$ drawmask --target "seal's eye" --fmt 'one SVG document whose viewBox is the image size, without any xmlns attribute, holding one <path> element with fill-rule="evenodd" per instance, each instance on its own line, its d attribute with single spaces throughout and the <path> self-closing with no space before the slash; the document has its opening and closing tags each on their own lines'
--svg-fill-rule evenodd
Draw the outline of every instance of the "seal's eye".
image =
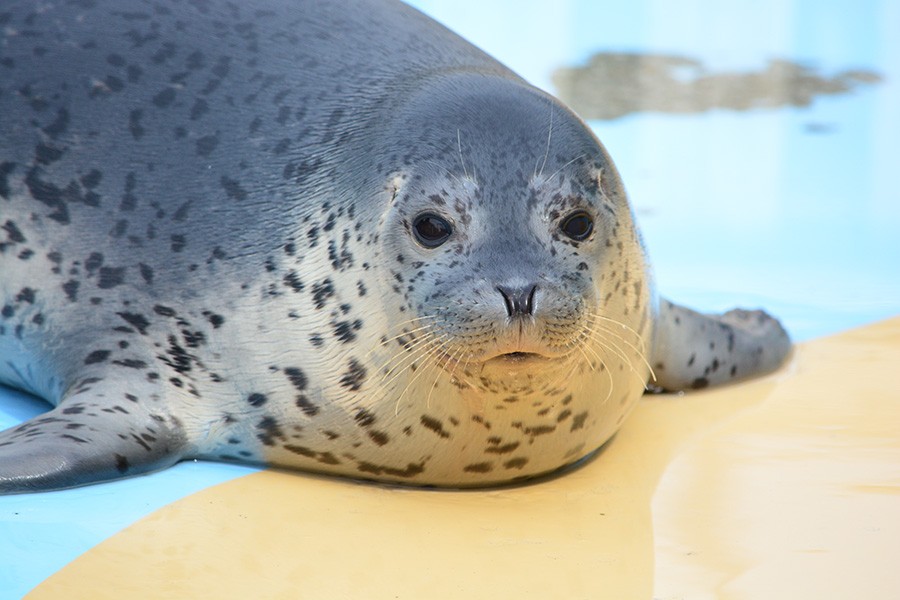
<svg viewBox="0 0 900 600">
<path fill-rule="evenodd" d="M 593 230 L 593 220 L 589 214 L 584 211 L 576 211 L 564 219 L 560 226 L 561 231 L 570 238 L 576 241 L 582 241 L 588 238 Z"/>
<path fill-rule="evenodd" d="M 417 241 L 423 246 L 427 248 L 435 248 L 443 244 L 450 236 L 452 232 L 452 227 L 446 219 L 433 213 L 424 213 L 417 216 L 413 222 L 413 230 Z"/>
</svg>

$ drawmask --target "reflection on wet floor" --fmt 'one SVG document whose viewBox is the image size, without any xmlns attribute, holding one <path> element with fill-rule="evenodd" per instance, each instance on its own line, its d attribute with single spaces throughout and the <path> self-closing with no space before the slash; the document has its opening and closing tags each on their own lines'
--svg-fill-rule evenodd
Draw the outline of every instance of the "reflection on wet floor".
<svg viewBox="0 0 900 600">
<path fill-rule="evenodd" d="M 787 107 L 807 107 L 819 96 L 847 94 L 866 84 L 871 85 L 881 82 L 882 78 L 878 73 L 863 69 L 848 69 L 832 76 L 822 75 L 804 65 L 785 60 L 769 60 L 764 69 L 754 72 L 709 72 L 700 61 L 680 56 L 600 52 L 593 55 L 585 66 L 560 68 L 553 73 L 553 83 L 558 96 L 582 117 L 589 120 L 609 120 L 640 112 L 683 113 L 700 113 L 715 109 L 745 110 Z"/>
</svg>

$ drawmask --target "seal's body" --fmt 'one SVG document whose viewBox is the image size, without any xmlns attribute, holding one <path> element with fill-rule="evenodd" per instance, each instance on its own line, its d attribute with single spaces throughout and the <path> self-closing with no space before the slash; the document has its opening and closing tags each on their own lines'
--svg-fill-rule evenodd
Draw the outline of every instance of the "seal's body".
<svg viewBox="0 0 900 600">
<path fill-rule="evenodd" d="M 15 0 L 0 10 L 0 381 L 46 398 L 56 409 L 0 434 L 0 493 L 68 487 L 158 469 L 187 457 L 245 461 L 413 484 L 468 486 L 495 484 L 538 475 L 581 459 L 610 439 L 642 393 L 653 366 L 666 388 L 698 387 L 771 370 L 781 362 L 790 345 L 777 322 L 758 312 L 705 317 L 656 299 L 643 251 L 616 169 L 588 128 L 571 112 L 441 26 L 402 4 L 384 0 L 350 2 L 152 3 L 116 0 L 41 4 Z"/>
</svg>

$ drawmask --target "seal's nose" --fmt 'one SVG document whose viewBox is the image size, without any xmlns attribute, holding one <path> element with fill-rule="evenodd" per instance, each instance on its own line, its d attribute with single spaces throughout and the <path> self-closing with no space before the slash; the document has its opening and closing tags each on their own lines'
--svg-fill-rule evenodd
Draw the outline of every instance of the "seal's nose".
<svg viewBox="0 0 900 600">
<path fill-rule="evenodd" d="M 505 286 L 497 286 L 496 288 L 503 298 L 506 308 L 509 317 L 533 315 L 534 305 L 534 296 L 537 286 L 533 284 L 521 287 L 513 288 Z"/>
</svg>

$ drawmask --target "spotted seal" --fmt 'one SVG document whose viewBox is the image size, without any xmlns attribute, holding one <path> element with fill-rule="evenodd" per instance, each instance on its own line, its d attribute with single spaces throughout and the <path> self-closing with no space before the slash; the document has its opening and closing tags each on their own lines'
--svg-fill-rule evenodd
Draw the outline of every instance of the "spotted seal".
<svg viewBox="0 0 900 600">
<path fill-rule="evenodd" d="M 698 388 L 770 371 L 781 363 L 791 344 L 777 321 L 758 311 L 705 316 L 657 298 L 623 187 L 611 159 L 586 125 L 564 106 L 419 12 L 391 0 L 204 2 L 77 0 L 40 3 L 12 0 L 0 8 L 0 381 L 43 397 L 56 408 L 0 434 L 0 491 L 7 493 L 64 488 L 161 469 L 186 458 L 239 461 L 411 484 L 476 487 L 532 477 L 578 461 L 605 443 L 621 425 L 652 377 L 665 389 Z"/>
</svg>

